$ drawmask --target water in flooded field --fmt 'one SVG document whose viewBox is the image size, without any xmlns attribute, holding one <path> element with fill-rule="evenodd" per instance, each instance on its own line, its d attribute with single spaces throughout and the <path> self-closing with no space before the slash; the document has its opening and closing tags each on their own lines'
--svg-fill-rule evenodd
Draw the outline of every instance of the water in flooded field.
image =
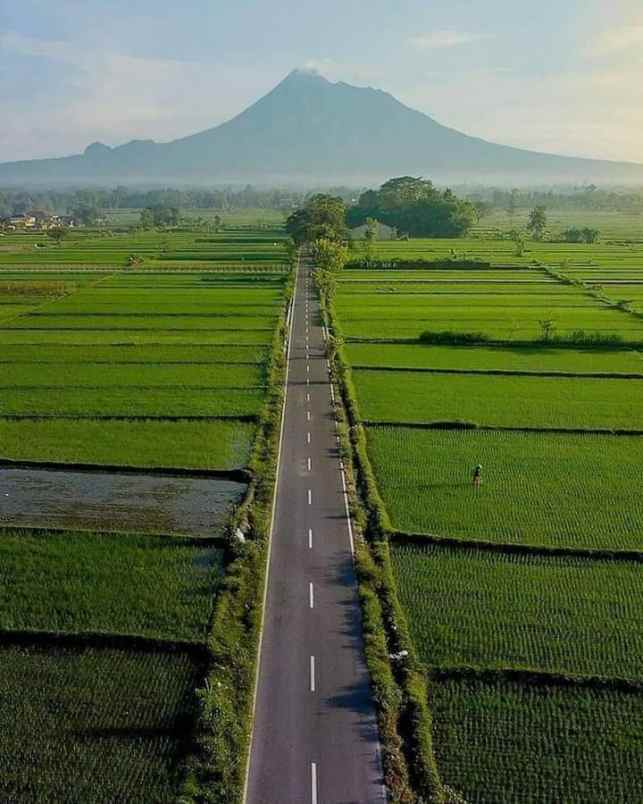
<svg viewBox="0 0 643 804">
<path fill-rule="evenodd" d="M 178 533 L 193 536 L 219 536 L 225 520 L 245 491 L 245 484 L 213 478 L 165 477 L 147 475 L 40 469 L 0 468 L 0 525 L 170 533 Z"/>
</svg>

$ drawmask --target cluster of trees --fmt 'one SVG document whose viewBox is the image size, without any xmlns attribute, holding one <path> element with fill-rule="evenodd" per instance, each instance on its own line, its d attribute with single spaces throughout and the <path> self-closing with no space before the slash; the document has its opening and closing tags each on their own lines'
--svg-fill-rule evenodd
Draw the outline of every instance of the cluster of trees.
<svg viewBox="0 0 643 804">
<path fill-rule="evenodd" d="M 547 219 L 546 208 L 541 205 L 535 207 L 530 211 L 527 224 L 527 229 L 534 240 L 543 240 L 547 232 Z M 562 232 L 562 238 L 565 242 L 572 243 L 581 243 L 592 244 L 598 242 L 601 232 L 597 229 L 589 227 L 580 228 L 573 226 Z M 511 234 L 514 240 L 518 239 L 514 229 Z"/>
<path fill-rule="evenodd" d="M 330 241 L 343 241 L 348 235 L 346 223 L 347 210 L 346 205 L 341 197 L 319 193 L 310 197 L 303 206 L 291 214 L 286 220 L 286 230 L 296 244 L 313 243 L 318 240 L 323 239 Z"/>
<path fill-rule="evenodd" d="M 148 229 L 156 227 L 162 227 L 177 226 L 180 221 L 180 210 L 176 207 L 170 207 L 162 205 L 157 205 L 143 209 L 140 214 L 140 225 L 144 228 Z"/>
<path fill-rule="evenodd" d="M 383 184 L 379 190 L 369 190 L 361 194 L 357 205 L 349 208 L 347 217 L 349 226 L 353 227 L 362 225 L 370 219 L 375 219 L 398 230 L 398 232 L 417 237 L 456 237 L 466 234 L 478 218 L 476 209 L 472 203 L 459 198 L 449 189 L 442 191 L 436 188 L 430 180 L 406 176 L 392 179 Z"/>
<path fill-rule="evenodd" d="M 600 231 L 597 229 L 589 227 L 580 228 L 573 226 L 563 232 L 563 237 L 566 242 L 573 243 L 584 243 L 589 244 L 596 243 L 600 236 Z"/>
<path fill-rule="evenodd" d="M 341 197 L 320 193 L 310 197 L 303 206 L 287 217 L 286 228 L 296 246 L 310 245 L 315 262 L 314 278 L 317 285 L 325 298 L 332 298 L 336 289 L 337 277 L 349 258 L 349 250 L 345 243 L 348 235 L 346 223 L 347 208 Z"/>
</svg>

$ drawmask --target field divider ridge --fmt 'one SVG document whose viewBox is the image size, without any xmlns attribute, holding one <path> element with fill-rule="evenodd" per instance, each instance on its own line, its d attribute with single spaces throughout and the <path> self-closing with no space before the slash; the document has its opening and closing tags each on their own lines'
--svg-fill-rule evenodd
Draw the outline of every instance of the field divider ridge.
<svg viewBox="0 0 643 804">
<path fill-rule="evenodd" d="M 643 373 L 629 372 L 625 373 L 615 372 L 580 372 L 558 371 L 539 371 L 488 369 L 466 369 L 444 368 L 414 367 L 380 366 L 354 364 L 351 369 L 361 371 L 414 373 L 456 375 L 491 376 L 507 376 L 561 378 L 604 379 L 624 379 L 643 380 Z"/>
<path fill-rule="evenodd" d="M 572 673 L 565 673 L 545 671 L 538 668 L 524 667 L 485 667 L 472 665 L 450 666 L 428 665 L 427 674 L 431 680 L 462 679 L 473 679 L 494 682 L 500 680 L 512 681 L 524 684 L 539 684 L 547 686 L 574 687 L 617 691 L 638 694 L 643 694 L 643 679 L 614 676 L 586 675 Z"/>
<path fill-rule="evenodd" d="M 203 663 L 207 662 L 208 654 L 206 645 L 201 641 L 165 639 L 132 634 L 102 631 L 87 631 L 73 632 L 24 629 L 0 629 L 0 645 L 72 648 L 93 648 L 134 650 L 140 652 L 166 653 L 175 652 L 188 653 Z"/>
<path fill-rule="evenodd" d="M 522 426 L 484 425 L 464 420 L 419 422 L 415 421 L 391 421 L 362 419 L 361 424 L 365 427 L 376 428 L 376 427 L 433 430 L 455 430 L 501 432 L 584 435 L 631 436 L 643 436 L 643 430 L 639 429 L 611 428 L 578 428 Z"/>
<path fill-rule="evenodd" d="M 389 534 L 389 542 L 400 545 L 411 544 L 419 546 L 432 545 L 466 551 L 480 550 L 499 553 L 521 555 L 531 555 L 544 557 L 565 556 L 593 560 L 622 561 L 643 563 L 643 550 L 611 550 L 607 548 L 580 548 L 560 546 L 536 545 L 531 545 L 523 543 L 507 543 L 473 539 L 464 539 L 427 533 L 415 533 L 400 531 L 394 531 Z"/>
<path fill-rule="evenodd" d="M 114 464 L 103 464 L 48 461 L 33 461 L 0 457 L 0 469 L 28 469 L 45 470 L 55 472 L 73 472 L 99 474 L 145 475 L 163 477 L 180 477 L 230 480 L 242 483 L 249 483 L 253 476 L 246 468 L 228 469 L 215 469 L 176 467 L 149 467 Z"/>
</svg>

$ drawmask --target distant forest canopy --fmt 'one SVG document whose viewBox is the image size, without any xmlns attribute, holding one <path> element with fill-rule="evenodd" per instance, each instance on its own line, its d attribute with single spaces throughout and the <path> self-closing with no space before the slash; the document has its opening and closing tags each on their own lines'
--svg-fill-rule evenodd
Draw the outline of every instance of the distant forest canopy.
<svg viewBox="0 0 643 804">
<path fill-rule="evenodd" d="M 304 190 L 248 186 L 242 187 L 216 187 L 211 189 L 143 188 L 120 187 L 110 188 L 26 189 L 18 187 L 0 189 L 0 218 L 36 210 L 61 215 L 72 214 L 80 209 L 109 210 L 140 209 L 163 207 L 183 209 L 211 209 L 221 211 L 240 209 L 277 209 L 288 213 L 303 206 L 307 200 L 317 193 L 317 189 Z M 544 206 L 549 210 L 585 210 L 636 213 L 643 213 L 643 190 L 601 188 L 594 185 L 576 187 L 503 189 L 492 187 L 466 185 L 453 187 L 453 195 L 472 203 L 479 218 L 492 211 L 514 212 Z M 343 186 L 323 189 L 324 193 L 341 198 L 351 210 L 350 223 L 365 222 L 366 217 L 374 217 L 387 224 L 380 210 L 374 215 L 371 206 L 365 213 L 367 206 L 386 202 L 380 191 Z M 444 196 L 445 190 L 424 180 L 408 177 L 411 181 L 432 187 L 432 192 Z M 402 232 L 405 226 L 397 226 Z"/>
<path fill-rule="evenodd" d="M 415 237 L 456 237 L 466 234 L 478 219 L 478 213 L 475 206 L 469 201 L 458 198 L 450 189 L 438 190 L 431 181 L 408 176 L 391 179 L 384 183 L 379 190 L 369 190 L 361 194 L 357 205 L 350 207 L 347 212 L 347 220 L 349 227 L 354 228 L 374 219 L 407 235 Z"/>
<path fill-rule="evenodd" d="M 593 184 L 579 187 L 545 189 L 539 188 L 531 189 L 527 188 L 503 189 L 492 187 L 477 187 L 473 189 L 469 186 L 454 187 L 455 192 L 471 201 L 484 213 L 485 210 L 503 210 L 509 212 L 528 209 L 541 205 L 551 210 L 577 210 L 634 213 L 643 212 L 643 188 L 635 190 L 629 189 L 620 190 L 609 188 L 600 188 Z"/>
<path fill-rule="evenodd" d="M 32 210 L 40 210 L 54 214 L 69 214 L 80 208 L 92 208 L 100 210 L 135 209 L 161 207 L 184 209 L 214 209 L 222 211 L 236 209 L 279 209 L 289 211 L 302 205 L 313 191 L 307 191 L 279 188 L 258 188 L 249 186 L 241 188 L 188 189 L 163 188 L 159 189 L 134 189 L 122 186 L 111 189 L 89 188 L 39 190 L 15 188 L 0 189 L 0 217 L 22 214 Z M 338 187 L 329 191 L 347 201 L 358 196 L 359 190 L 343 187 Z"/>
</svg>

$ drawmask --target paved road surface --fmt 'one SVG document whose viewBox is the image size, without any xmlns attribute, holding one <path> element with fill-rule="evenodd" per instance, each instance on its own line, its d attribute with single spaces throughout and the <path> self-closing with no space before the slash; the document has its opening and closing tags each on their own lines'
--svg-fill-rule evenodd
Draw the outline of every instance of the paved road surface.
<svg viewBox="0 0 643 804">
<path fill-rule="evenodd" d="M 350 532 L 331 404 L 331 395 L 319 309 L 307 263 L 299 271 L 295 299 L 284 427 L 268 585 L 268 589 L 247 794 L 247 804 L 316 804 L 342 804 L 385 801 L 377 726 L 363 653 L 360 611 L 353 565 Z"/>
</svg>

